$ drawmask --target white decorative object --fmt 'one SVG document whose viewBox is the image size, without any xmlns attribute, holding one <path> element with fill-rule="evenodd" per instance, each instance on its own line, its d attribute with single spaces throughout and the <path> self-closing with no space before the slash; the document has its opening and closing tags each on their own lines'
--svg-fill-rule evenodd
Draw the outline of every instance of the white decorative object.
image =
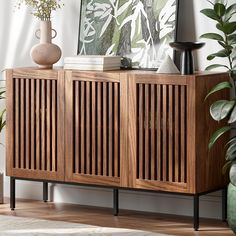
<svg viewBox="0 0 236 236">
<path fill-rule="evenodd" d="M 176 74 L 180 74 L 180 72 L 176 66 L 174 62 L 168 54 L 166 57 L 167 58 L 165 58 L 157 71 L 157 73 L 161 73 Z"/>
<path fill-rule="evenodd" d="M 121 66 L 121 57 L 119 56 L 115 56 L 97 55 L 77 55 L 79 56 L 71 57 L 65 57 L 64 60 L 64 69 L 68 69 L 87 70 L 97 70 L 101 71 L 114 70 L 119 70 Z"/>
<path fill-rule="evenodd" d="M 56 45 L 52 43 L 51 42 L 52 39 L 56 37 L 57 34 L 55 30 L 51 28 L 51 21 L 40 21 L 40 30 L 36 30 L 36 36 L 39 40 L 40 38 L 40 43 L 32 47 L 31 52 L 31 57 L 35 63 L 39 65 L 40 68 L 49 69 L 51 69 L 54 63 L 55 63 L 60 59 L 61 55 L 61 49 Z M 56 34 L 52 37 L 52 31 Z M 40 32 L 40 36 L 39 37 L 38 32 Z"/>
<path fill-rule="evenodd" d="M 0 204 L 3 204 L 3 173 L 0 173 Z"/>
</svg>

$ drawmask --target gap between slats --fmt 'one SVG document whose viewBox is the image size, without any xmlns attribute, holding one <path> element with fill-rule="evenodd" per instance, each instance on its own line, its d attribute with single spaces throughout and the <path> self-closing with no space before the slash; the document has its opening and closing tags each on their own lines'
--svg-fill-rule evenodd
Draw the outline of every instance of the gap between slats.
<svg viewBox="0 0 236 236">
<path fill-rule="evenodd" d="M 13 98 L 14 106 L 14 133 L 15 137 L 14 146 L 14 160 L 13 162 L 14 168 L 18 168 L 30 170 L 47 171 L 57 171 L 56 153 L 57 147 L 57 82 L 55 81 L 36 79 L 38 80 L 32 79 L 14 78 L 13 80 L 14 100 Z"/>
<path fill-rule="evenodd" d="M 73 140 L 74 138 L 73 147 L 73 171 L 77 174 L 100 175 L 114 177 L 120 177 L 120 159 L 119 155 L 120 135 L 119 131 L 120 113 L 119 102 L 120 90 L 119 92 L 120 87 L 118 83 L 100 82 L 93 82 L 73 81 L 73 121 L 74 125 Z"/>
<path fill-rule="evenodd" d="M 187 102 L 186 91 L 186 86 L 168 85 L 144 84 L 137 84 L 136 90 L 137 92 L 137 164 L 136 168 L 137 172 L 136 176 L 139 179 L 154 180 L 173 182 L 181 182 L 186 183 L 187 162 L 186 155 L 186 119 L 187 111 L 186 106 Z"/>
</svg>

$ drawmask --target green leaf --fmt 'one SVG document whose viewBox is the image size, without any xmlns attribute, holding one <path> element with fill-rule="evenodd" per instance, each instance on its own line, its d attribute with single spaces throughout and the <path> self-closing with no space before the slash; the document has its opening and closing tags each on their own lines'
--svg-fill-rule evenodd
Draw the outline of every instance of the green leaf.
<svg viewBox="0 0 236 236">
<path fill-rule="evenodd" d="M 229 170 L 233 162 L 231 161 L 229 161 L 225 163 L 222 169 L 222 173 L 225 175 Z"/>
<path fill-rule="evenodd" d="M 235 122 L 236 120 L 236 108 L 235 106 L 230 116 L 230 118 L 228 122 L 230 124 Z"/>
<path fill-rule="evenodd" d="M 227 68 L 229 70 L 228 66 L 219 64 L 215 64 L 211 65 L 205 68 L 205 70 L 210 70 L 221 67 Z"/>
<path fill-rule="evenodd" d="M 220 3 L 216 3 L 214 6 L 214 10 L 219 17 L 221 17 L 225 14 L 226 10 L 226 9 L 224 5 Z"/>
<path fill-rule="evenodd" d="M 161 11 L 168 1 L 169 0 L 153 0 L 152 9 L 153 9 L 153 13 L 155 17 L 155 19 L 158 19 L 159 15 Z"/>
<path fill-rule="evenodd" d="M 211 149 L 217 140 L 224 134 L 230 130 L 231 130 L 231 126 L 226 126 L 224 127 L 223 127 L 215 132 L 212 136 L 209 142 L 208 147 L 210 149 Z"/>
<path fill-rule="evenodd" d="M 211 105 L 210 109 L 210 113 L 213 119 L 217 121 L 223 120 L 223 119 L 227 117 L 235 105 L 236 102 L 234 101 L 222 100 L 218 100 Z"/>
<path fill-rule="evenodd" d="M 236 13 L 236 3 L 234 4 L 233 4 L 226 9 L 225 16 L 225 21 L 228 21 L 232 16 L 232 15 Z"/>
<path fill-rule="evenodd" d="M 222 47 L 228 51 L 232 51 L 233 47 L 230 45 L 223 43 L 225 42 L 218 41 L 218 42 Z"/>
<path fill-rule="evenodd" d="M 205 100 L 212 94 L 218 91 L 228 88 L 228 89 L 232 88 L 232 86 L 230 82 L 226 81 L 224 82 L 222 82 L 213 87 L 209 93 L 207 95 L 205 99 Z"/>
<path fill-rule="evenodd" d="M 204 9 L 200 11 L 201 13 L 210 18 L 219 22 L 220 20 L 220 18 L 213 9 Z"/>
<path fill-rule="evenodd" d="M 226 160 L 229 161 L 233 161 L 235 159 L 236 155 L 236 143 L 232 143 L 229 147 L 226 152 Z"/>
<path fill-rule="evenodd" d="M 218 24 L 216 25 L 217 29 L 218 29 L 223 32 L 227 35 L 229 35 L 235 32 L 236 30 L 236 22 L 227 22 L 223 24 L 224 25 Z"/>
<path fill-rule="evenodd" d="M 231 138 L 230 139 L 225 145 L 225 147 L 234 142 L 236 142 L 236 136 L 235 136 Z"/>
<path fill-rule="evenodd" d="M 216 57 L 228 57 L 229 56 L 229 52 L 227 50 L 223 49 L 224 50 L 220 50 L 219 52 L 212 54 L 207 57 L 207 60 L 212 60 Z"/>
<path fill-rule="evenodd" d="M 229 35 L 228 38 L 228 43 L 229 45 L 233 45 L 236 44 L 236 34 L 231 34 L 233 35 Z"/>
<path fill-rule="evenodd" d="M 219 41 L 224 41 L 224 38 L 220 35 L 216 33 L 208 33 L 201 35 L 200 38 L 204 38 L 211 39 Z"/>
<path fill-rule="evenodd" d="M 236 78 L 236 70 L 232 70 L 231 72 L 230 70 L 230 76 L 235 82 Z"/>
</svg>

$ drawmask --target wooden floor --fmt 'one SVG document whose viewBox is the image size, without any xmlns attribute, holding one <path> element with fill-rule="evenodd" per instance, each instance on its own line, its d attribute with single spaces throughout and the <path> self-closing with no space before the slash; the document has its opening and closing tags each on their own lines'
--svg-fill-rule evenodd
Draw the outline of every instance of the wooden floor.
<svg viewBox="0 0 236 236">
<path fill-rule="evenodd" d="M 45 203 L 37 201 L 23 200 L 18 199 L 16 203 L 16 211 L 10 211 L 8 203 L 0 205 L 0 215 L 9 215 L 34 218 L 51 220 L 55 220 L 88 224 L 107 227 L 115 227 L 135 229 L 143 230 L 161 233 L 165 234 L 186 236 L 189 235 L 234 235 L 227 225 L 219 220 L 200 219 L 200 228 L 198 232 L 194 232 L 192 228 L 192 219 L 189 217 L 184 217 L 138 212 L 123 210 L 121 210 L 118 217 L 112 216 L 112 209 L 107 209 L 95 207 L 82 206 L 70 204 L 55 203 Z"/>
</svg>

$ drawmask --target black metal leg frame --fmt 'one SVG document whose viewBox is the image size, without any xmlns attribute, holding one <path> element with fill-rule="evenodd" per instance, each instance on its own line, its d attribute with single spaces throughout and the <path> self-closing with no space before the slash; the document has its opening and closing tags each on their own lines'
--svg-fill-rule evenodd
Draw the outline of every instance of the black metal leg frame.
<svg viewBox="0 0 236 236">
<path fill-rule="evenodd" d="M 160 193 L 186 195 L 192 196 L 193 198 L 193 227 L 196 232 L 199 228 L 199 200 L 200 196 L 213 192 L 220 190 L 220 189 L 215 189 L 215 190 L 199 194 L 191 194 L 164 192 L 157 192 Z M 15 195 L 16 181 L 17 179 L 22 180 L 37 181 L 41 181 L 39 180 L 25 179 L 13 177 L 10 177 L 10 206 L 11 210 L 15 210 Z M 226 187 L 222 189 L 222 220 L 225 221 L 227 220 L 227 189 Z M 114 216 L 118 216 L 119 212 L 119 190 L 120 189 L 117 188 L 113 189 L 113 212 Z M 46 202 L 48 201 L 48 183 L 49 182 L 40 180 L 43 182 L 43 201 Z M 51 182 L 60 184 L 60 182 L 49 181 Z M 76 185 L 80 185 L 82 184 L 78 184 Z M 70 184 L 72 183 L 67 183 Z M 97 187 L 99 186 L 94 186 Z"/>
</svg>

